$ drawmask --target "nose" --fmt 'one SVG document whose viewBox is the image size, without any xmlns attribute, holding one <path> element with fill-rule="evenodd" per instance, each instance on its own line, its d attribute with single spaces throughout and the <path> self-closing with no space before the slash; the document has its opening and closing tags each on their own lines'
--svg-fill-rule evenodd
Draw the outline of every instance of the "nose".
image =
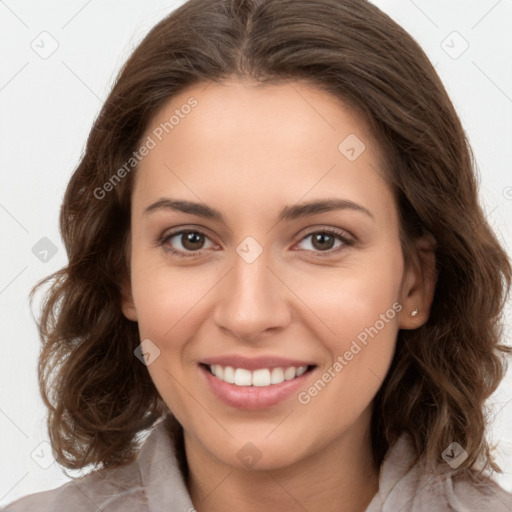
<svg viewBox="0 0 512 512">
<path fill-rule="evenodd" d="M 251 263 L 246 262 L 242 258 L 235 254 L 233 267 L 222 281 L 222 285 L 217 288 L 216 306 L 213 317 L 216 324 L 220 329 L 243 341 L 254 342 L 279 332 L 285 328 L 291 322 L 290 299 L 290 292 L 282 281 L 277 277 L 278 273 L 273 267 L 271 271 L 265 251 L 261 256 Z"/>
</svg>

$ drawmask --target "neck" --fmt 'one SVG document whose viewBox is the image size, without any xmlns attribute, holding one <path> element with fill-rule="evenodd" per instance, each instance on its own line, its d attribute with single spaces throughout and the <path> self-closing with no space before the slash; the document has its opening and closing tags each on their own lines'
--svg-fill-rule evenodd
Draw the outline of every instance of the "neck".
<svg viewBox="0 0 512 512">
<path fill-rule="evenodd" d="M 194 505 L 197 512 L 219 512 L 227 510 L 243 510 L 247 512 L 266 510 L 322 512 L 333 510 L 345 512 L 364 512 L 378 489 L 378 480 L 379 472 L 373 462 L 368 428 L 361 428 L 362 424 L 358 421 L 338 439 L 313 454 L 290 465 L 269 470 L 252 470 L 242 469 L 225 464 L 207 452 L 198 441 L 185 433 L 185 446 L 189 470 L 187 485 Z"/>
</svg>

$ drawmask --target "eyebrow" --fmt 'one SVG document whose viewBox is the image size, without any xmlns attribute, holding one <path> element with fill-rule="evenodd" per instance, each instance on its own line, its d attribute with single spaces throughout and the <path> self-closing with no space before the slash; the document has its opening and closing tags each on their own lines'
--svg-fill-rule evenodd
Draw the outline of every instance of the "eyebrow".
<svg viewBox="0 0 512 512">
<path fill-rule="evenodd" d="M 292 220 L 320 213 L 338 210 L 351 210 L 363 213 L 373 219 L 373 214 L 366 208 L 349 200 L 336 198 L 330 199 L 316 200 L 283 207 L 278 217 L 279 221 L 286 220 Z M 144 214 L 148 214 L 155 211 L 162 210 L 173 210 L 219 221 L 225 224 L 225 220 L 221 212 L 203 203 L 166 198 L 162 198 L 145 208 Z"/>
</svg>

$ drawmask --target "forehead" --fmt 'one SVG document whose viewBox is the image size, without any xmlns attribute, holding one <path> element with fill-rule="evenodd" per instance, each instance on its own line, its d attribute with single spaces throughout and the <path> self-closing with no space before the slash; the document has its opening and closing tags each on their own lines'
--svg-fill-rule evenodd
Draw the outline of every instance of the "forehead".
<svg viewBox="0 0 512 512">
<path fill-rule="evenodd" d="M 321 151 L 338 152 L 338 143 L 347 135 L 356 131 L 374 157 L 379 159 L 378 150 L 363 119 L 353 109 L 331 94 L 306 83 L 286 81 L 275 84 L 263 84 L 241 79 L 231 79 L 221 83 L 200 83 L 188 88 L 166 102 L 150 123 L 147 133 L 155 132 L 156 139 L 173 139 L 177 144 L 186 141 L 191 144 L 195 141 L 201 144 L 203 154 L 213 148 L 217 153 L 220 145 L 232 156 L 237 150 L 237 144 L 244 143 L 242 157 L 247 161 L 252 139 L 253 153 L 262 154 L 257 144 L 265 143 L 265 150 L 279 149 L 280 154 L 289 149 L 297 151 L 299 146 L 306 150 L 315 146 Z"/>
<path fill-rule="evenodd" d="M 380 201 L 385 209 L 390 209 L 391 191 L 383 176 L 384 159 L 379 147 L 362 118 L 337 98 L 308 84 L 293 82 L 261 85 L 246 81 L 232 80 L 221 83 L 204 83 L 196 84 L 170 99 L 158 112 L 148 126 L 143 139 L 151 138 L 153 147 L 138 166 L 135 196 L 144 201 L 155 200 L 169 192 L 193 199 L 224 201 L 227 190 L 248 206 L 261 207 L 262 201 L 288 204 L 299 200 L 331 196 L 335 192 L 362 203 Z"/>
</svg>

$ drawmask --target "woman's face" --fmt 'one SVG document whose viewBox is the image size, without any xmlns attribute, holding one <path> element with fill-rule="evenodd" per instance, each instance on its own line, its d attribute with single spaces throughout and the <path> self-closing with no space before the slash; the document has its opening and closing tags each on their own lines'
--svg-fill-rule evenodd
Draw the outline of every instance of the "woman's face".
<svg viewBox="0 0 512 512">
<path fill-rule="evenodd" d="M 125 316 L 137 321 L 150 375 L 165 402 L 183 426 L 190 442 L 218 461 L 236 467 L 278 468 L 362 437 L 368 434 L 371 403 L 389 369 L 399 328 L 417 328 L 420 317 L 410 318 L 410 310 L 421 306 L 419 276 L 404 269 L 396 204 L 383 175 L 383 161 L 378 147 L 363 122 L 330 94 L 297 82 L 256 87 L 252 82 L 227 81 L 223 84 L 199 84 L 174 97 L 153 120 L 142 141 L 148 148 L 137 171 L 132 200 L 131 237 L 131 291 L 122 302 Z"/>
</svg>

